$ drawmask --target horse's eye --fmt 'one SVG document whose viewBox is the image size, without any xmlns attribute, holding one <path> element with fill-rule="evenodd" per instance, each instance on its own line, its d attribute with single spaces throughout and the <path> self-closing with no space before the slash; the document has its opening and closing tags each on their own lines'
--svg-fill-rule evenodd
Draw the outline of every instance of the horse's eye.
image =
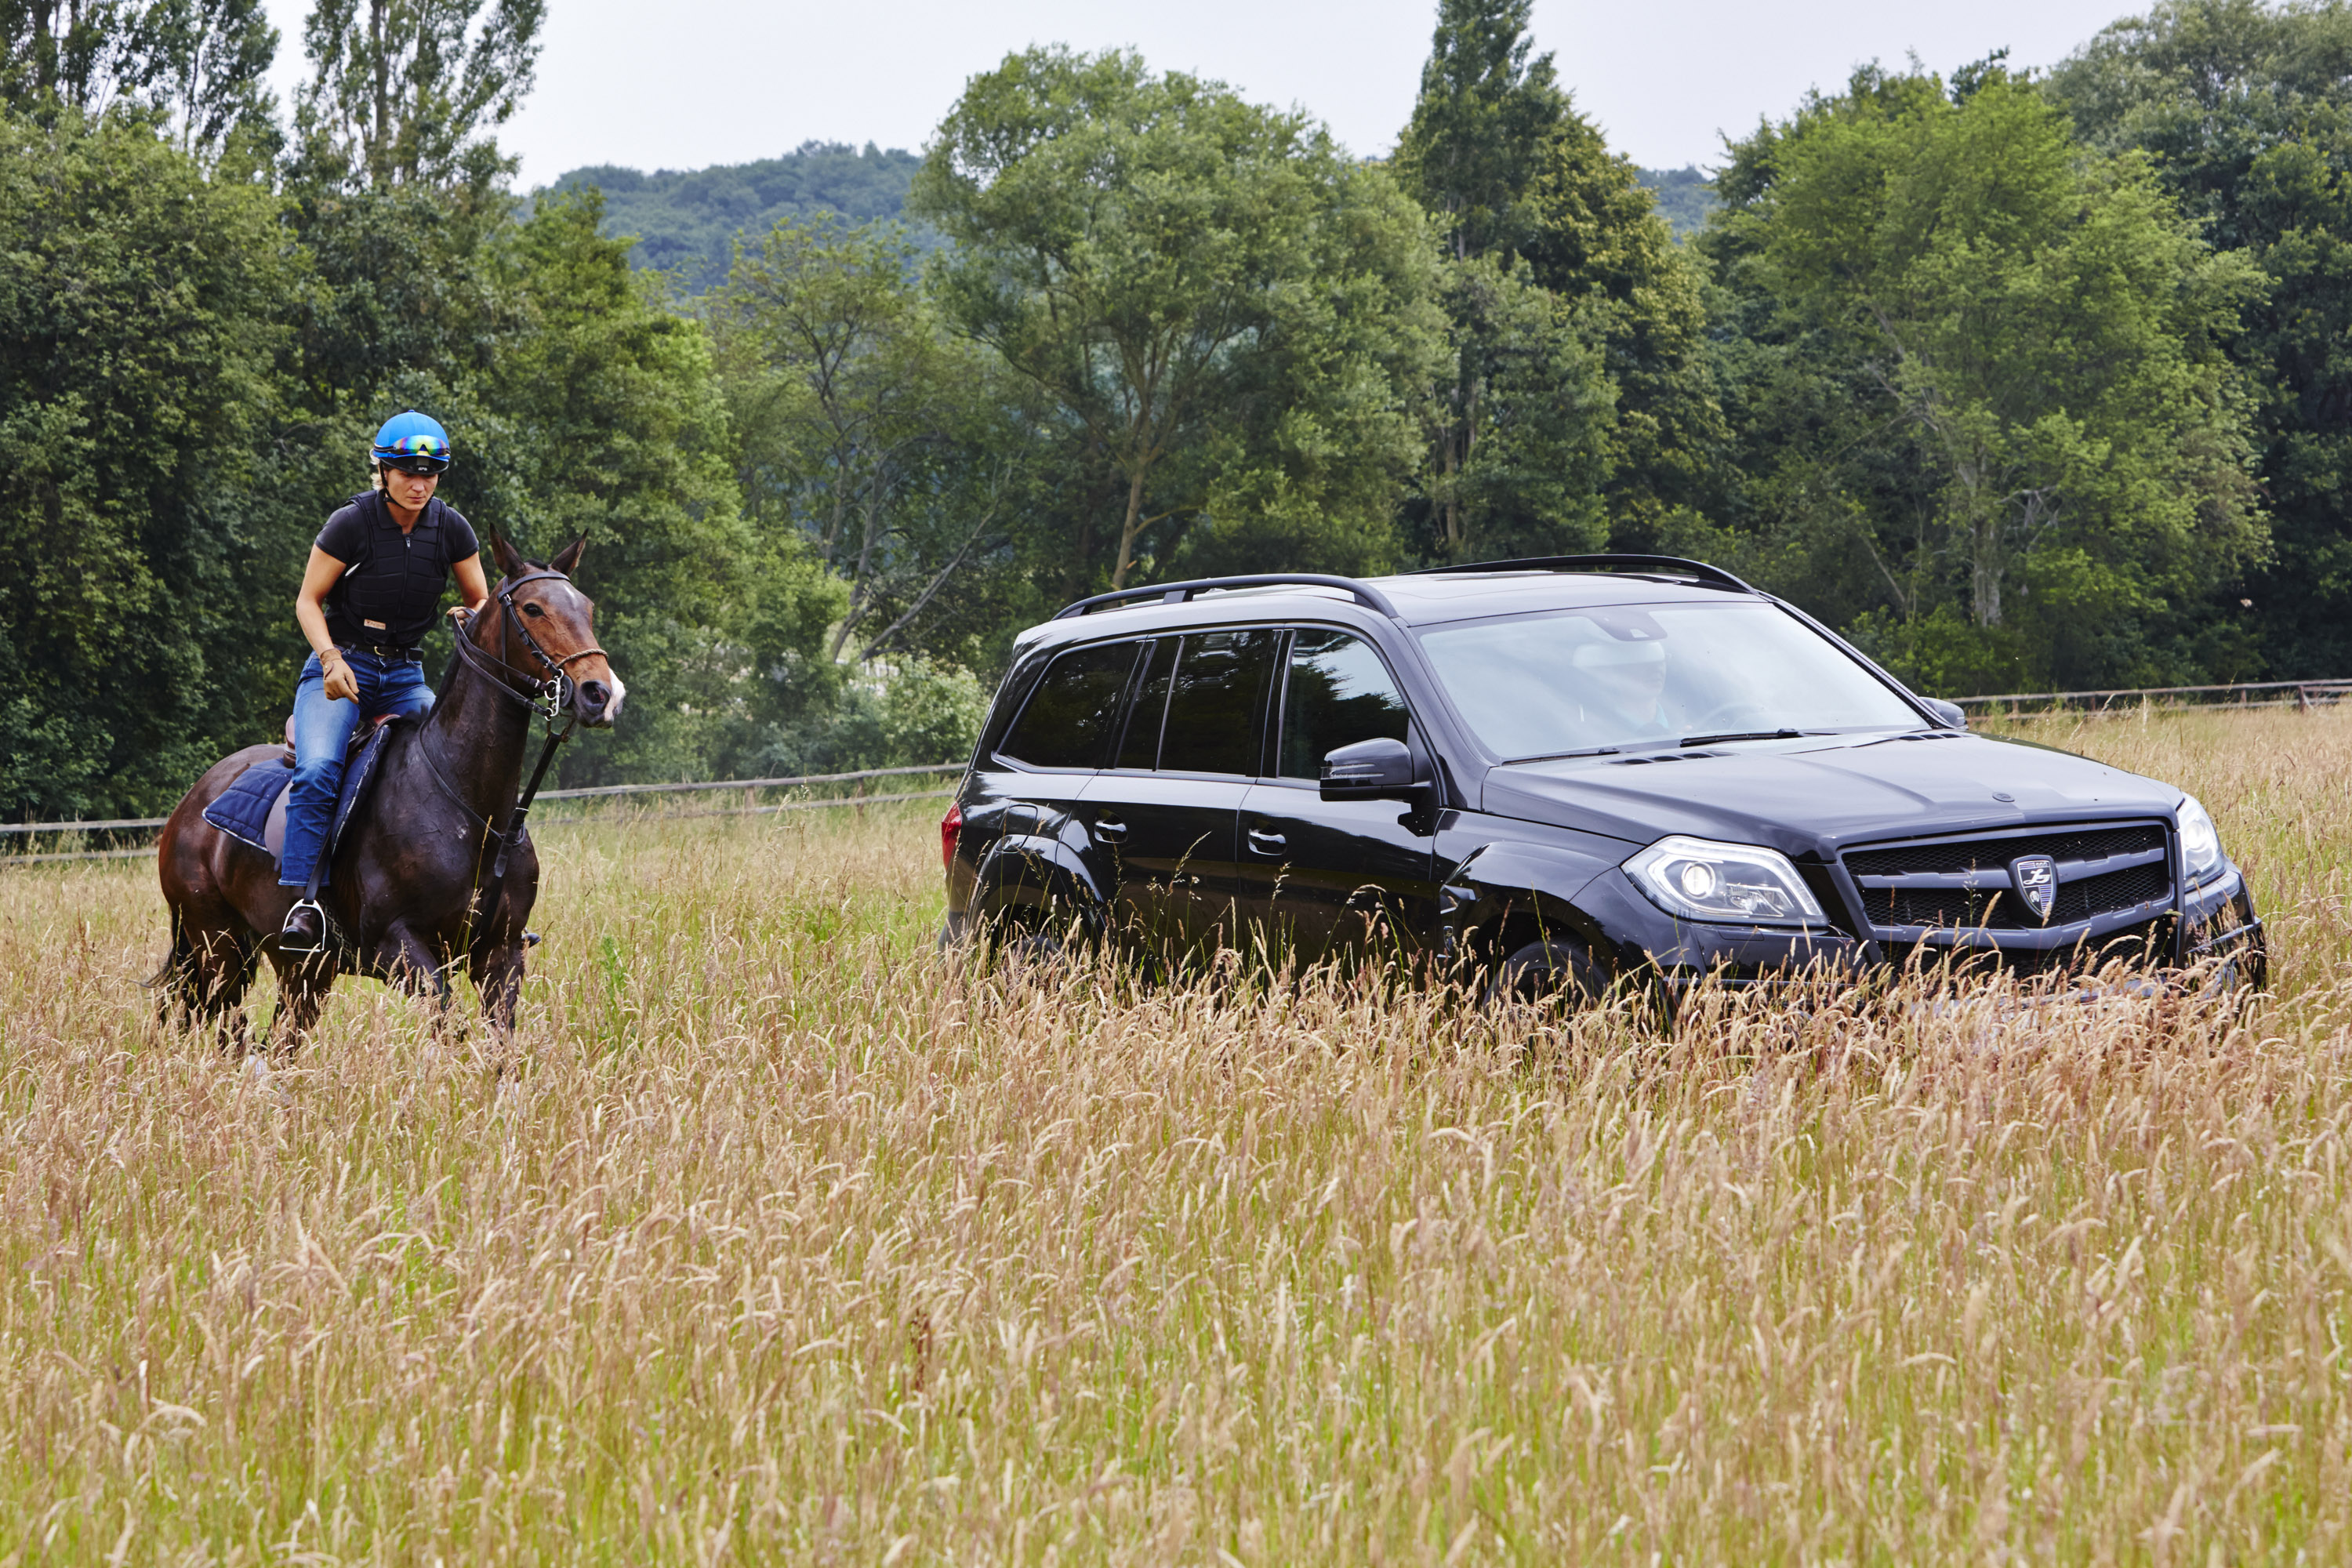
<svg viewBox="0 0 2352 1568">
<path fill-rule="evenodd" d="M 542 616 L 544 613 L 540 605 L 533 603 L 526 603 L 523 607 L 525 614 L 535 618 Z"/>
</svg>

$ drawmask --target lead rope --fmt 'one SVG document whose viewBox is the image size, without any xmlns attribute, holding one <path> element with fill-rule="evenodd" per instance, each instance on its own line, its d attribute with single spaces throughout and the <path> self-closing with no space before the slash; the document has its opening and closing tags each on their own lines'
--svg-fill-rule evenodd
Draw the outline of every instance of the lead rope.
<svg viewBox="0 0 2352 1568">
<path fill-rule="evenodd" d="M 558 747 L 569 739 L 577 723 L 577 714 L 562 732 L 551 732 L 545 742 L 529 784 L 520 797 L 505 831 L 499 835 L 499 847 L 492 868 L 493 879 L 502 879 L 506 873 L 509 852 L 522 834 L 530 806 Z"/>
<path fill-rule="evenodd" d="M 555 714 L 568 706 L 562 699 L 571 681 L 563 667 L 577 658 L 603 651 L 593 646 L 560 660 L 551 659 L 516 618 L 511 598 L 513 588 L 534 579 L 529 576 L 502 585 L 498 597 L 503 612 L 503 630 L 511 629 L 551 674 L 546 684 L 548 708 L 541 709 L 538 700 L 516 691 L 490 671 L 488 658 L 473 646 L 469 634 L 472 614 L 466 615 L 455 640 L 459 653 L 488 679 L 494 689 L 542 713 L 548 723 L 547 738 L 530 778 L 503 831 L 490 830 L 486 818 L 483 825 L 499 846 L 490 871 L 493 880 L 503 880 L 512 849 L 523 834 L 529 812 L 558 748 L 571 738 L 580 721 L 575 710 L 559 731 L 553 728 Z M 502 650 L 497 668 L 514 673 Z"/>
</svg>

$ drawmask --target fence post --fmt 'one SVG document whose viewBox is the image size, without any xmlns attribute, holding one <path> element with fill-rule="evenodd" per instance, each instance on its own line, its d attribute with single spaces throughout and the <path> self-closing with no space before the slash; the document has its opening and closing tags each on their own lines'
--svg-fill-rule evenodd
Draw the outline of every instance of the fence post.
<svg viewBox="0 0 2352 1568">
<path fill-rule="evenodd" d="M 2307 687 L 2298 685 L 2296 691 L 2296 706 L 2298 713 L 2308 713 L 2310 707 L 2309 690 Z"/>
</svg>

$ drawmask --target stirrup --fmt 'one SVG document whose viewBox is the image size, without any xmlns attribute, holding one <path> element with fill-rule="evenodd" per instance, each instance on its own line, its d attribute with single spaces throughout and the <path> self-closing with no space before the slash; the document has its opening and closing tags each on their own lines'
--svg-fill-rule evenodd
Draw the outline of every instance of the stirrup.
<svg viewBox="0 0 2352 1568">
<path fill-rule="evenodd" d="M 284 952 L 314 952 L 321 951 L 327 946 L 327 918 L 321 906 L 314 899 L 305 898 L 296 901 L 289 910 L 279 934 L 279 950 Z M 297 926 L 297 918 L 307 910 L 317 919 L 317 932 L 315 936 Z"/>
</svg>

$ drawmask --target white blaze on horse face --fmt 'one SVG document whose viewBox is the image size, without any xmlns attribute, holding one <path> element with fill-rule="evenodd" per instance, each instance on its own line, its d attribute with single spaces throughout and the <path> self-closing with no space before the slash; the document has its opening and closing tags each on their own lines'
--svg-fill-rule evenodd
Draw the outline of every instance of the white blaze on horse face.
<svg viewBox="0 0 2352 1568">
<path fill-rule="evenodd" d="M 609 724 L 616 721 L 620 714 L 626 690 L 625 686 L 616 671 L 610 671 L 608 663 L 608 672 L 610 676 L 611 696 L 604 713 L 604 721 Z"/>
</svg>

